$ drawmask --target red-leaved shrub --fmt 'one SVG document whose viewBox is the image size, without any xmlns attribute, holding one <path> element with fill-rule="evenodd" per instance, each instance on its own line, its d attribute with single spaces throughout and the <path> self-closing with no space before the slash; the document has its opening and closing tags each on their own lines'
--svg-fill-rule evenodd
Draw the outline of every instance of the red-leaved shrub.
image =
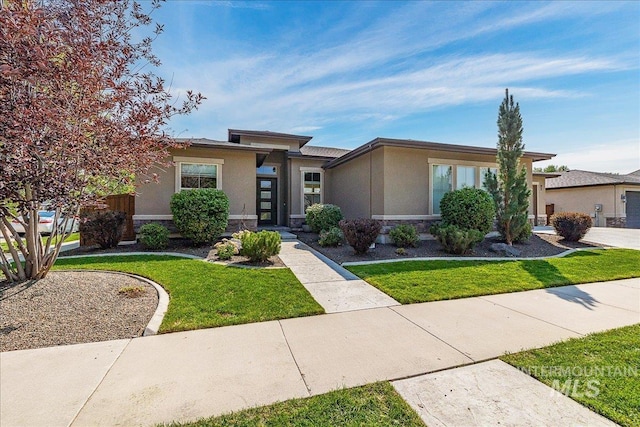
<svg viewBox="0 0 640 427">
<path fill-rule="evenodd" d="M 348 220 L 342 220 L 338 223 L 348 244 L 355 250 L 356 254 L 363 254 L 367 252 L 369 248 L 375 241 L 382 227 L 379 221 L 373 220 L 374 219 L 360 218 L 362 219 Z"/>
<path fill-rule="evenodd" d="M 588 214 L 576 212 L 560 212 L 553 215 L 550 221 L 556 232 L 559 235 L 568 241 L 577 241 L 583 238 L 591 227 L 592 225 L 592 219 Z"/>
</svg>

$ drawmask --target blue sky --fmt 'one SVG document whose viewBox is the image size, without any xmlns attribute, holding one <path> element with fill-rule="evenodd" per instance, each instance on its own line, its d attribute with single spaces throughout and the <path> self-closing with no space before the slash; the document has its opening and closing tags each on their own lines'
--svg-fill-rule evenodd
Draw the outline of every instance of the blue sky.
<svg viewBox="0 0 640 427">
<path fill-rule="evenodd" d="M 567 164 L 570 168 L 626 173 L 640 168 L 640 2 L 394 2 L 192 1 L 169 0 L 154 16 L 166 29 L 153 48 L 164 64 L 155 72 L 171 82 L 172 94 L 179 95 L 188 88 L 200 92 L 208 98 L 197 112 L 170 122 L 173 136 L 225 139 L 227 128 L 266 130 L 312 135 L 314 145 L 354 148 L 378 136 L 491 147 L 495 147 L 497 112 L 507 86 L 520 104 L 524 122 L 526 150 L 559 154 L 553 161 L 536 164 Z"/>
</svg>

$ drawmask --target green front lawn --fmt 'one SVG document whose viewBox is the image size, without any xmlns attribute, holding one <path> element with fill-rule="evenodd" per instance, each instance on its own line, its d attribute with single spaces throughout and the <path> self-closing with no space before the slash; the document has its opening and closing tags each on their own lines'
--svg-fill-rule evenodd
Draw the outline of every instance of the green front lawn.
<svg viewBox="0 0 640 427">
<path fill-rule="evenodd" d="M 162 285 L 170 296 L 169 306 L 159 332 L 168 332 L 189 330 L 320 314 L 324 312 L 322 308 L 300 283 L 289 269 L 246 269 L 222 266 L 197 260 L 168 256 L 145 255 L 141 256 L 121 256 L 74 258 L 59 258 L 53 269 L 80 269 L 107 270 L 133 273 L 150 279 Z"/>
<path fill-rule="evenodd" d="M 520 291 L 575 284 L 628 278 L 640 276 L 640 251 L 625 249 L 579 251 L 562 258 L 553 258 L 545 260 L 505 261 L 411 261 L 345 267 L 352 272 L 400 302 L 405 304 Z"/>
<path fill-rule="evenodd" d="M 533 350 L 501 357 L 504 361 L 530 374 L 544 383 L 561 391 L 567 392 L 568 396 L 600 414 L 623 426 L 640 426 L 640 324 L 631 326 L 626 327 L 571 340 L 540 349 Z"/>
<path fill-rule="evenodd" d="M 218 417 L 200 420 L 194 423 L 178 424 L 171 424 L 171 426 L 200 427 L 214 427 L 231 426 L 238 427 L 261 426 L 331 427 L 336 426 L 425 426 L 420 418 L 400 396 L 388 382 L 381 382 L 355 388 L 340 390 L 308 398 L 291 400 L 267 406 L 250 409 Z"/>
</svg>

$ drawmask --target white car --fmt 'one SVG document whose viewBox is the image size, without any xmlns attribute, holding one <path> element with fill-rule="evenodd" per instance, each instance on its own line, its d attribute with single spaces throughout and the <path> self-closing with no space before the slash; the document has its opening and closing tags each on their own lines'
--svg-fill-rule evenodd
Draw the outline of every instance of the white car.
<svg viewBox="0 0 640 427">
<path fill-rule="evenodd" d="M 51 234 L 53 230 L 54 226 L 55 211 L 50 211 L 42 210 L 38 212 L 39 218 L 38 229 L 41 234 Z M 70 218 L 65 227 L 65 233 L 74 232 L 78 231 L 78 220 Z M 18 233 L 22 234 L 25 232 L 24 227 L 17 221 L 15 220 L 11 222 L 13 227 Z M 61 229 L 64 223 L 65 217 L 58 217 L 57 226 Z"/>
</svg>

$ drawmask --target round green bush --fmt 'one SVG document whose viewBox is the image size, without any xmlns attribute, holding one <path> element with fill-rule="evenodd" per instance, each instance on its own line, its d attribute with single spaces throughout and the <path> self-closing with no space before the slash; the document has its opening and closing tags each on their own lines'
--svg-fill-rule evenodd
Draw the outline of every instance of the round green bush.
<svg viewBox="0 0 640 427">
<path fill-rule="evenodd" d="M 454 225 L 463 230 L 477 230 L 484 234 L 488 233 L 493 227 L 495 215 L 495 209 L 494 202 L 489 194 L 485 190 L 468 187 L 458 190 L 452 191 L 445 194 L 440 203 L 441 216 L 442 220 L 445 224 Z"/>
<path fill-rule="evenodd" d="M 138 238 L 141 244 L 145 247 L 153 250 L 164 249 L 168 246 L 169 238 L 169 230 L 161 224 L 155 223 L 149 223 L 140 227 L 139 232 L 139 237 Z"/>
<path fill-rule="evenodd" d="M 415 226 L 408 224 L 399 224 L 390 231 L 389 235 L 396 246 L 402 248 L 412 247 L 416 247 L 419 240 L 419 235 Z"/>
<path fill-rule="evenodd" d="M 335 247 L 341 244 L 344 238 L 342 231 L 337 227 L 332 227 L 331 229 L 327 230 L 321 232 L 319 237 L 318 244 L 323 247 Z"/>
<path fill-rule="evenodd" d="M 315 204 L 307 208 L 306 213 L 306 222 L 314 233 L 319 233 L 322 231 L 330 230 L 331 228 L 338 227 L 340 222 L 343 218 L 341 210 L 338 206 L 330 204 Z"/>
<path fill-rule="evenodd" d="M 173 195 L 170 204 L 174 223 L 176 227 L 184 237 L 191 239 L 194 244 L 214 243 L 220 237 L 227 227 L 229 212 L 229 199 L 223 191 L 214 189 L 193 189 L 182 191 Z"/>
</svg>

